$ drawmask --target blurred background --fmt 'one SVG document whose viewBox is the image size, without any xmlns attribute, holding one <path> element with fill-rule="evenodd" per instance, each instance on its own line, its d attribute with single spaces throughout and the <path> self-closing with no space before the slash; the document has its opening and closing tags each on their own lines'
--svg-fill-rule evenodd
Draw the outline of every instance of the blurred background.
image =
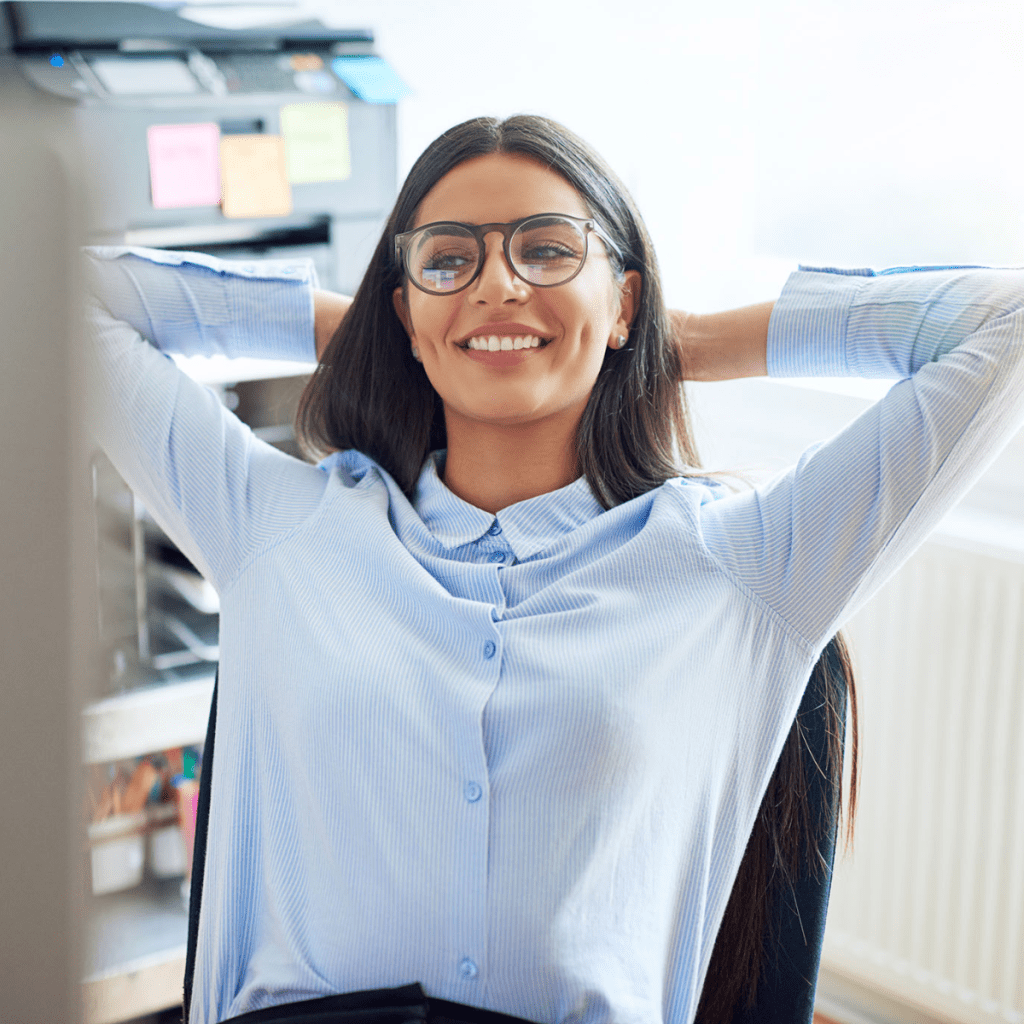
<svg viewBox="0 0 1024 1024">
<path fill-rule="evenodd" d="M 179 1015 L 195 799 L 218 649 L 216 597 L 90 444 L 82 411 L 76 246 L 131 243 L 246 259 L 311 257 L 324 287 L 353 291 L 403 177 L 431 139 L 466 117 L 533 112 L 564 122 L 603 154 L 637 200 L 656 245 L 669 306 L 704 312 L 775 298 L 797 264 L 841 267 L 950 264 L 1024 266 L 1024 137 L 1020 130 L 1024 53 L 1024 7 L 1016 0 L 898 0 L 699 3 L 450 0 L 442 5 L 399 0 L 310 1 L 296 4 L 7 3 L 0 7 L 0 552 L 5 568 L 0 640 L 0 737 L 5 781 L 0 836 L 0 986 L 9 1020 L 158 1021 Z M 850 626 L 859 673 L 863 773 L 857 845 L 837 866 L 818 994 L 819 1012 L 835 1022 L 1024 1023 L 1024 439 L 1019 434 L 914 559 Z M 707 464 L 762 480 L 855 417 L 893 383 L 818 378 L 690 386 L 699 446 Z M 268 441 L 294 453 L 290 418 L 308 366 L 179 359 Z M 278 170 L 257 181 L 256 166 L 266 156 Z"/>
<path fill-rule="evenodd" d="M 726 5 L 595 2 L 584 4 L 530 0 L 510 7 L 459 0 L 444 5 L 443 17 L 414 2 L 309 4 L 331 23 L 374 24 L 379 46 L 413 90 L 398 108 L 400 178 L 429 141 L 453 123 L 481 113 L 504 115 L 522 111 L 549 115 L 574 129 L 605 155 L 639 203 L 657 245 L 669 304 L 692 309 L 717 309 L 774 296 L 795 263 L 850 266 L 964 262 L 1019 264 L 1024 258 L 1024 141 L 1016 130 L 1024 57 L 1024 16 L 1018 3 L 948 0 L 850 3 L 821 2 L 733 3 Z"/>
</svg>

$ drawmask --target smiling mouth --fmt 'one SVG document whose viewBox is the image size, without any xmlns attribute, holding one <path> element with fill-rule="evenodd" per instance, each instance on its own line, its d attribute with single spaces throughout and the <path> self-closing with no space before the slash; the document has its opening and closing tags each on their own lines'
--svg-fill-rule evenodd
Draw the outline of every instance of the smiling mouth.
<svg viewBox="0 0 1024 1024">
<path fill-rule="evenodd" d="M 482 335 L 472 337 L 456 345 L 460 348 L 481 351 L 516 351 L 526 349 L 545 347 L 554 339 L 530 335 L 524 336 L 512 336 Z"/>
</svg>

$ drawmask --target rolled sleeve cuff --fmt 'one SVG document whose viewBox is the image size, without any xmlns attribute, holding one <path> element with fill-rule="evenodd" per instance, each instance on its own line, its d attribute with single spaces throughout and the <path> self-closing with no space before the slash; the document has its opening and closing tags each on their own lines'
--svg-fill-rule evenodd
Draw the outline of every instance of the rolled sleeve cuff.
<svg viewBox="0 0 1024 1024">
<path fill-rule="evenodd" d="M 874 275 L 872 270 L 840 270 L 801 267 L 791 274 L 774 306 L 769 323 L 766 354 L 768 375 L 778 377 L 838 377 L 852 375 L 847 359 L 847 331 L 851 309 L 865 278 Z"/>
<path fill-rule="evenodd" d="M 162 351 L 190 356 L 222 356 L 297 360 L 315 362 L 313 291 L 318 285 L 316 270 L 309 258 L 259 261 L 226 260 L 204 254 L 129 247 L 89 247 L 85 249 L 86 286 L 117 319 L 129 323 Z"/>
</svg>

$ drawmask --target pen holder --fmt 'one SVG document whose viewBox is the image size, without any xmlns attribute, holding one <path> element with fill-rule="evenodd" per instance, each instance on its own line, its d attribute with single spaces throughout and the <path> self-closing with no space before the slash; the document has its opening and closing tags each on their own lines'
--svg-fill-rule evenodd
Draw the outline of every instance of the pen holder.
<svg viewBox="0 0 1024 1024">
<path fill-rule="evenodd" d="M 134 887 L 141 883 L 143 876 L 145 853 L 144 833 L 148 816 L 143 812 L 116 815 L 87 826 L 90 849 L 92 891 L 94 895 L 102 895 Z"/>
<path fill-rule="evenodd" d="M 147 808 L 149 820 L 148 851 L 150 873 L 157 878 L 167 878 L 180 876 L 188 874 L 188 853 L 180 824 L 177 802 L 151 805 Z"/>
</svg>

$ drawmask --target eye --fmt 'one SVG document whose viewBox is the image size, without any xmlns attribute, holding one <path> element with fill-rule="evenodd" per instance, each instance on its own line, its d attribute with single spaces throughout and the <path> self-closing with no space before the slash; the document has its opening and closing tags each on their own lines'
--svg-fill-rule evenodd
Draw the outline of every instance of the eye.
<svg viewBox="0 0 1024 1024">
<path fill-rule="evenodd" d="M 579 259 L 581 253 L 561 243 L 553 241 L 551 242 L 531 242 L 528 246 L 524 245 L 521 250 L 520 255 L 525 262 L 542 262 L 561 259 Z"/>
<path fill-rule="evenodd" d="M 513 258 L 520 263 L 534 266 L 578 263 L 582 260 L 585 249 L 585 239 L 576 225 L 571 222 L 556 219 L 542 220 L 533 221 L 523 226 L 513 239 Z"/>
<path fill-rule="evenodd" d="M 468 254 L 463 251 L 439 251 L 424 256 L 421 261 L 421 267 L 425 270 L 454 270 L 462 268 L 471 262 L 475 262 L 475 256 L 471 259 Z"/>
<path fill-rule="evenodd" d="M 411 265 L 418 271 L 460 271 L 474 268 L 478 259 L 478 247 L 474 237 L 457 230 L 441 229 L 430 233 L 421 238 L 411 253 Z"/>
</svg>

